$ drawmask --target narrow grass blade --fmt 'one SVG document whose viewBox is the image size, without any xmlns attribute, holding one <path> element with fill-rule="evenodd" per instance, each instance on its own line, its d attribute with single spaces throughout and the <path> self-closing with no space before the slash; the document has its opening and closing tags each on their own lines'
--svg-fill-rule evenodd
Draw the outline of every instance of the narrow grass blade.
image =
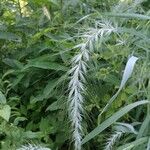
<svg viewBox="0 0 150 150">
<path fill-rule="evenodd" d="M 148 139 L 147 150 L 150 150 L 150 138 Z"/>
<path fill-rule="evenodd" d="M 147 142 L 148 141 L 148 137 L 144 137 L 142 138 L 141 138 L 135 141 L 124 145 L 119 147 L 117 150 L 129 150 L 136 146 L 142 145 L 143 144 Z"/>
<path fill-rule="evenodd" d="M 114 123 L 124 115 L 134 108 L 138 106 L 143 105 L 149 103 L 149 101 L 147 100 L 141 100 L 143 101 L 139 101 L 128 105 L 122 108 L 111 116 L 111 117 L 106 120 L 101 124 L 99 125 L 92 131 L 87 135 L 85 137 L 82 142 L 82 144 L 84 144 L 90 140 L 103 131 L 107 128 Z"/>
<path fill-rule="evenodd" d="M 130 57 L 125 67 L 124 73 L 122 79 L 120 86 L 116 94 L 109 100 L 107 104 L 102 111 L 99 116 L 100 116 L 109 108 L 112 103 L 116 98 L 125 85 L 127 81 L 130 77 L 133 71 L 135 64 L 138 59 L 137 57 L 133 56 L 131 57 Z"/>
<path fill-rule="evenodd" d="M 138 134 L 136 139 L 137 139 L 141 138 L 144 134 L 146 129 L 150 126 L 150 116 L 148 115 L 147 115 L 144 121 L 141 126 Z"/>
<path fill-rule="evenodd" d="M 117 13 L 119 14 L 113 13 L 108 13 L 104 14 L 104 15 L 112 17 L 117 17 L 121 18 L 119 17 L 126 18 L 136 19 L 143 20 L 150 20 L 150 16 L 140 14 L 132 13 L 128 14 L 130 13 Z"/>
</svg>

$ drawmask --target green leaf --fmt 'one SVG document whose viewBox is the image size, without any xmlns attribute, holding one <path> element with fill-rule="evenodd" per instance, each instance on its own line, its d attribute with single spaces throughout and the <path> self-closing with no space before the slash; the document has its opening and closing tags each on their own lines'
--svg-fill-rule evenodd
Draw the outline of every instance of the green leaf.
<svg viewBox="0 0 150 150">
<path fill-rule="evenodd" d="M 14 73 L 15 71 L 13 69 L 9 69 L 11 70 L 8 70 L 3 74 L 2 79 L 3 79 L 8 76 Z"/>
<path fill-rule="evenodd" d="M 119 88 L 120 91 L 125 85 L 128 79 L 130 78 L 134 68 L 135 64 L 138 59 L 139 58 L 133 56 L 130 58 L 129 59 L 126 65 L 123 76 L 120 87 Z"/>
<path fill-rule="evenodd" d="M 125 67 L 125 68 L 121 82 L 120 86 L 118 90 L 114 96 L 109 100 L 107 104 L 102 111 L 99 116 L 100 116 L 109 108 L 112 103 L 116 98 L 125 85 L 129 78 L 130 78 L 134 68 L 135 64 L 138 59 L 138 58 L 133 56 L 131 57 L 130 57 Z"/>
<path fill-rule="evenodd" d="M 149 101 L 145 100 L 141 100 L 143 101 L 139 101 L 128 105 L 122 108 L 111 116 L 111 117 L 104 121 L 102 124 L 98 125 L 98 127 L 97 127 L 91 132 L 87 135 L 85 137 L 82 142 L 82 144 L 86 143 L 87 142 L 93 138 L 107 128 L 114 123 L 124 115 L 134 108 L 140 105 L 143 105 L 149 103 Z"/>
<path fill-rule="evenodd" d="M 149 137 L 147 145 L 147 150 L 150 150 L 150 137 Z"/>
<path fill-rule="evenodd" d="M 44 97 L 44 98 L 48 98 L 48 97 L 57 85 L 63 81 L 64 79 L 65 81 L 66 75 L 67 74 L 63 75 L 59 78 L 52 80 L 50 80 L 44 89 L 43 93 Z"/>
<path fill-rule="evenodd" d="M 3 105 L 5 106 L 1 106 L 0 112 L 0 116 L 8 122 L 10 117 L 11 111 L 11 109 L 9 105 Z"/>
<path fill-rule="evenodd" d="M 61 108 L 61 106 L 59 106 L 57 101 L 53 102 L 50 106 L 47 107 L 46 111 L 52 111 L 57 110 Z"/>
<path fill-rule="evenodd" d="M 54 128 L 54 126 L 51 126 L 50 121 L 50 120 L 46 118 L 42 118 L 40 124 L 39 125 L 40 131 L 47 135 L 53 132 Z"/>
<path fill-rule="evenodd" d="M 28 139 L 31 139 L 43 137 L 43 136 L 42 132 L 37 132 L 27 131 L 24 133 L 24 137 Z"/>
<path fill-rule="evenodd" d="M 44 97 L 42 94 L 39 94 L 35 96 L 31 96 L 30 98 L 30 102 L 31 106 L 30 104 L 31 108 L 33 105 L 31 105 L 39 101 L 43 101 Z"/>
<path fill-rule="evenodd" d="M 12 87 L 16 87 L 14 86 L 18 85 L 18 83 L 20 83 L 24 76 L 24 74 L 18 74 L 18 76 L 14 79 L 12 83 Z"/>
<path fill-rule="evenodd" d="M 24 65 L 17 60 L 13 59 L 6 58 L 2 60 L 4 61 L 3 62 L 7 65 L 13 68 L 21 69 L 23 66 Z"/>
<path fill-rule="evenodd" d="M 47 98 L 51 93 L 57 85 L 58 83 L 58 79 L 56 79 L 48 81 L 48 83 L 44 89 L 43 92 L 44 98 Z"/>
<path fill-rule="evenodd" d="M 132 36 L 136 36 L 140 38 L 141 39 L 143 39 L 147 42 L 149 42 L 150 40 L 146 35 L 147 34 L 143 34 L 143 32 L 140 32 L 136 30 L 133 28 L 119 27 L 118 26 L 117 32 L 120 33 L 127 33 L 131 35 Z"/>
<path fill-rule="evenodd" d="M 15 125 L 17 126 L 19 123 L 19 122 L 27 120 L 27 118 L 23 117 L 17 117 L 16 119 L 15 117 L 14 124 Z"/>
<path fill-rule="evenodd" d="M 143 144 L 147 142 L 148 141 L 148 137 L 144 137 L 142 138 L 141 138 L 135 141 L 124 145 L 119 147 L 117 150 L 129 150 L 136 146 L 142 145 Z"/>
<path fill-rule="evenodd" d="M 2 104 L 6 104 L 6 98 L 4 94 L 0 91 L 0 103 Z"/>
<path fill-rule="evenodd" d="M 143 137 L 146 132 L 146 129 L 148 129 L 150 124 L 150 118 L 149 114 L 148 114 L 143 122 L 141 126 L 138 134 L 136 139 L 138 139 L 142 137 Z"/>
<path fill-rule="evenodd" d="M 34 62 L 30 61 L 29 64 L 26 65 L 24 69 L 29 69 L 27 68 L 34 67 L 43 69 L 54 70 L 59 71 L 59 70 L 63 71 L 67 71 L 68 69 L 68 68 L 64 66 L 57 63 L 52 62 L 48 62 L 40 61 L 42 62 L 38 61 Z"/>
<path fill-rule="evenodd" d="M 21 38 L 17 35 L 13 33 L 0 31 L 0 39 L 8 40 L 17 42 L 21 42 Z"/>
<path fill-rule="evenodd" d="M 105 13 L 107 14 L 103 14 L 111 17 L 117 17 L 128 18 L 135 19 L 146 20 L 150 20 L 150 16 L 148 16 L 140 14 L 130 13 L 131 14 L 127 13 L 116 13 L 118 14 L 114 13 Z"/>
<path fill-rule="evenodd" d="M 63 109 L 64 107 L 64 105 L 57 101 L 54 102 L 46 108 L 46 111 L 54 111 L 59 109 Z"/>
</svg>

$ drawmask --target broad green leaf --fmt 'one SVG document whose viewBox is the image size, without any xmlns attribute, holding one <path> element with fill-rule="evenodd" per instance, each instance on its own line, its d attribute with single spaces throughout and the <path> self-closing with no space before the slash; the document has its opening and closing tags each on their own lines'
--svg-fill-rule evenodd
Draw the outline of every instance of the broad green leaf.
<svg viewBox="0 0 150 150">
<path fill-rule="evenodd" d="M 24 69 L 29 69 L 27 68 L 34 67 L 44 69 L 53 70 L 60 71 L 58 70 L 67 71 L 68 70 L 67 67 L 64 66 L 59 64 L 60 63 L 48 62 L 40 61 L 42 62 L 38 61 L 35 61 L 37 62 L 28 62 L 30 63 L 26 65 Z"/>
<path fill-rule="evenodd" d="M 46 118 L 41 118 L 40 124 L 39 125 L 40 131 L 46 135 L 47 135 L 51 133 L 53 133 L 54 129 L 55 131 L 54 125 L 53 127 L 50 123 L 50 120 Z"/>
<path fill-rule="evenodd" d="M 118 90 L 114 96 L 109 100 L 107 104 L 102 111 L 99 116 L 103 115 L 101 114 L 103 113 L 109 108 L 112 103 L 116 98 L 125 85 L 128 79 L 130 78 L 134 68 L 135 64 L 138 59 L 137 57 L 133 56 L 131 57 L 130 57 L 125 67 L 125 68 L 121 82 L 120 86 Z"/>
<path fill-rule="evenodd" d="M 43 137 L 43 136 L 42 132 L 38 132 L 26 131 L 23 136 L 28 139 L 33 139 Z"/>
<path fill-rule="evenodd" d="M 50 106 L 47 107 L 46 111 L 52 111 L 57 110 L 62 106 L 59 106 L 57 101 L 53 102 Z"/>
<path fill-rule="evenodd" d="M 57 55 L 51 54 L 45 54 L 38 57 L 33 58 L 35 59 L 31 59 L 30 58 L 29 63 L 33 64 L 32 63 L 40 62 L 44 62 L 42 61 L 47 62 L 51 62 L 55 61 L 58 57 Z M 42 48 L 46 48 L 44 47 L 42 46 Z"/>
<path fill-rule="evenodd" d="M 4 94 L 0 91 L 0 103 L 2 104 L 6 104 L 6 98 Z"/>
<path fill-rule="evenodd" d="M 8 40 L 17 42 L 21 42 L 21 38 L 17 35 L 13 33 L 0 31 L 0 39 Z"/>
<path fill-rule="evenodd" d="M 40 125 L 39 124 L 40 131 L 44 132 L 47 131 L 48 131 L 50 125 L 49 120 L 45 118 L 41 118 Z"/>
<path fill-rule="evenodd" d="M 63 109 L 64 107 L 64 101 L 62 101 L 60 102 L 56 101 L 54 102 L 46 108 L 46 111 L 54 111 L 59 109 Z"/>
<path fill-rule="evenodd" d="M 47 98 L 51 93 L 57 85 L 58 83 L 58 79 L 56 79 L 48 81 L 48 83 L 44 89 L 43 92 L 44 98 Z"/>
<path fill-rule="evenodd" d="M 114 123 L 124 115 L 130 111 L 134 108 L 138 106 L 143 105 L 149 103 L 149 101 L 145 100 L 141 100 L 143 101 L 139 101 L 128 105 L 122 108 L 118 111 L 115 113 L 109 118 L 99 125 L 92 131 L 87 135 L 85 137 L 82 142 L 82 144 L 86 143 L 87 142 L 103 131 L 107 128 Z"/>
<path fill-rule="evenodd" d="M 32 108 L 32 104 L 33 104 L 39 101 L 43 101 L 44 97 L 42 94 L 37 94 L 39 95 L 33 96 L 30 97 L 30 102 Z"/>
<path fill-rule="evenodd" d="M 9 105 L 5 105 L 1 106 L 0 112 L 0 116 L 7 121 L 9 121 L 10 116 L 11 112 L 11 109 Z"/>
<path fill-rule="evenodd" d="M 4 58 L 6 59 L 3 59 L 3 62 L 9 66 L 13 68 L 16 68 L 21 69 L 23 66 L 24 65 L 17 60 L 8 58 Z"/>
<path fill-rule="evenodd" d="M 54 80 L 49 80 L 47 84 L 41 93 L 34 97 L 35 96 L 31 96 L 30 101 L 31 104 L 33 104 L 39 101 L 42 101 L 43 99 L 47 99 L 51 96 L 53 95 L 53 90 L 62 82 L 66 79 L 66 75 L 67 74 L 63 75 L 59 78 L 53 79 Z"/>
<path fill-rule="evenodd" d="M 63 75 L 59 78 L 52 80 L 50 80 L 44 89 L 43 93 L 44 97 L 44 98 L 48 98 L 48 97 L 57 85 L 63 81 L 64 79 L 65 81 L 66 75 L 67 74 Z"/>
<path fill-rule="evenodd" d="M 19 83 L 20 83 L 23 78 L 25 75 L 26 74 L 18 74 L 18 76 L 14 79 L 12 83 L 12 87 L 14 87 Z"/>
</svg>

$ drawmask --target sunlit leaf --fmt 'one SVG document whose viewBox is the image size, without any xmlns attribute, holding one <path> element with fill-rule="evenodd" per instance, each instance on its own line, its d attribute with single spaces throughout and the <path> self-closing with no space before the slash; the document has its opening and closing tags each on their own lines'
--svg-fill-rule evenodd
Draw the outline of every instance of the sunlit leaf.
<svg viewBox="0 0 150 150">
<path fill-rule="evenodd" d="M 11 112 L 11 109 L 9 105 L 5 105 L 1 106 L 0 112 L 0 116 L 7 121 L 9 121 L 10 116 Z"/>
</svg>

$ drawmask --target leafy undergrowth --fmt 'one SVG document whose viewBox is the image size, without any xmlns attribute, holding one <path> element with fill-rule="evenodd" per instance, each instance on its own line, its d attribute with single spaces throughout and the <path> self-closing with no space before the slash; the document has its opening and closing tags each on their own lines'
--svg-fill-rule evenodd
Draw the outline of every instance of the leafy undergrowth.
<svg viewBox="0 0 150 150">
<path fill-rule="evenodd" d="M 54 0 L 40 0 L 36 1 L 32 0 L 1 0 L 0 3 L 0 105 L 0 149 L 5 150 L 14 150 L 29 147 L 40 149 L 42 146 L 54 150 L 78 150 L 82 149 L 91 150 L 150 150 L 150 83 L 149 79 L 150 71 L 150 44 L 150 4 L 149 0 Z"/>
</svg>

